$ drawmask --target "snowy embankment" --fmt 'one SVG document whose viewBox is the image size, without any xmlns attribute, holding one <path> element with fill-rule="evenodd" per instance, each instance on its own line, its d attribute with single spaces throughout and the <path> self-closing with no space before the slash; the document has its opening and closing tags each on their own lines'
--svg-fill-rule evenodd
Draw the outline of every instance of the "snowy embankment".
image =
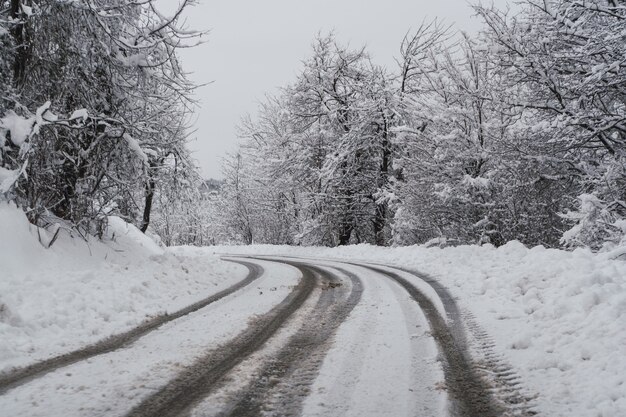
<svg viewBox="0 0 626 417">
<path fill-rule="evenodd" d="M 626 262 L 618 259 L 623 252 L 596 254 L 583 250 L 569 252 L 538 247 L 529 249 L 516 241 L 499 248 L 470 246 L 443 249 L 421 247 L 381 248 L 365 245 L 337 248 L 299 248 L 274 246 L 216 247 L 212 251 L 221 253 L 281 254 L 296 256 L 336 258 L 393 264 L 411 268 L 428 274 L 440 281 L 457 297 L 461 308 L 471 313 L 479 324 L 495 340 L 495 349 L 522 377 L 522 383 L 528 392 L 536 396 L 536 410 L 544 416 L 611 417 L 626 415 Z"/>
<path fill-rule="evenodd" d="M 110 218 L 107 234 L 102 241 L 90 237 L 88 242 L 77 236 L 71 238 L 67 232 L 61 232 L 51 248 L 45 249 L 39 241 L 47 242 L 52 238 L 47 232 L 30 225 L 22 211 L 11 205 L 0 202 L 0 372 L 19 366 L 23 366 L 51 356 L 71 351 L 134 327 L 150 317 L 177 310 L 230 286 L 247 274 L 245 267 L 221 261 L 213 256 L 192 257 L 164 250 L 134 227 L 115 217 Z"/>
</svg>

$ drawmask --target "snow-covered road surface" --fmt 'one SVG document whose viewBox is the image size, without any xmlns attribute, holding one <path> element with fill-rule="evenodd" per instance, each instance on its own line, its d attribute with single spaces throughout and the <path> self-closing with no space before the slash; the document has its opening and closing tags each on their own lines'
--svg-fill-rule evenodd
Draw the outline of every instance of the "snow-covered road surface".
<svg viewBox="0 0 626 417">
<path fill-rule="evenodd" d="M 0 400 L 1 416 L 30 416 L 222 416 L 462 416 L 531 415 L 524 398 L 516 393 L 514 385 L 506 386 L 505 395 L 493 394 L 479 372 L 515 376 L 511 371 L 496 369 L 497 363 L 474 364 L 466 348 L 461 314 L 444 288 L 406 271 L 388 267 L 315 259 L 277 257 L 261 258 L 238 258 L 247 264 L 251 273 L 241 284 L 175 316 L 113 346 L 49 366 L 44 365 L 22 378 L 7 379 Z"/>
</svg>

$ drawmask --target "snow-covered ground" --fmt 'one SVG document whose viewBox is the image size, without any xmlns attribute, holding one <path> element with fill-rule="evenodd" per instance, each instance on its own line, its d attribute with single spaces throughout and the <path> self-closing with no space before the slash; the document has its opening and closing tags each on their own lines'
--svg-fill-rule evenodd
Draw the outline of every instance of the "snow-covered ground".
<svg viewBox="0 0 626 417">
<path fill-rule="evenodd" d="M 223 289 L 242 279 L 248 273 L 244 267 L 222 261 L 208 254 L 191 258 L 182 253 L 175 254 L 159 247 L 134 227 L 117 218 L 110 219 L 108 232 L 102 242 L 92 237 L 88 242 L 77 236 L 71 237 L 63 231 L 50 249 L 45 249 L 39 241 L 48 242 L 51 237 L 46 232 L 29 224 L 23 212 L 12 205 L 0 202 L 0 372 L 82 347 L 134 327 L 149 317 L 177 310 Z"/>
<path fill-rule="evenodd" d="M 134 406 L 159 387 L 175 377 L 196 358 L 202 356 L 206 351 L 230 340 L 242 332 L 253 317 L 267 312 L 289 294 L 290 286 L 297 283 L 298 273 L 288 265 L 269 265 L 272 270 L 272 275 L 264 274 L 254 285 L 246 286 L 237 293 L 209 305 L 192 314 L 163 325 L 156 331 L 147 334 L 125 349 L 120 349 L 88 359 L 43 375 L 36 383 L 23 385 L 13 390 L 6 396 L 0 396 L 0 409 L 12 416 L 44 417 L 123 416 Z"/>
<path fill-rule="evenodd" d="M 74 238 L 63 232 L 50 249 L 44 249 L 39 241 L 50 241 L 46 232 L 29 225 L 23 213 L 12 205 L 0 203 L 0 372 L 57 354 L 67 352 L 136 326 L 148 317 L 177 310 L 239 281 L 246 275 L 246 268 L 219 260 L 218 255 L 226 253 L 281 255 L 384 263 L 415 269 L 436 278 L 452 292 L 463 310 L 471 313 L 477 324 L 493 338 L 496 352 L 520 374 L 525 391 L 535 396 L 535 408 L 542 416 L 613 417 L 626 415 L 626 264 L 623 249 L 597 255 L 583 249 L 569 252 L 538 247 L 529 249 L 514 241 L 500 248 L 468 246 L 444 249 L 419 247 L 381 248 L 365 245 L 337 248 L 302 248 L 270 246 L 187 248 L 162 249 L 133 227 L 113 217 L 105 240 Z M 350 342 L 363 326 L 367 327 L 368 313 L 376 302 L 358 304 L 338 332 L 335 344 L 330 350 L 305 408 L 314 414 L 325 414 L 316 400 L 348 361 L 346 350 L 364 349 Z M 387 312 L 415 307 L 387 305 L 378 306 Z M 188 343 L 190 358 L 204 341 Z M 371 292 L 372 297 L 394 290 L 394 286 Z M 167 372 L 169 378 L 177 368 L 173 357 L 168 359 L 173 364 Z M 237 323 L 245 325 L 246 311 L 236 307 L 242 318 Z M 272 302 L 263 306 L 265 310 L 280 299 L 277 291 Z M 235 334 L 226 332 L 215 340 L 224 340 Z M 392 332 L 391 326 L 384 326 L 386 316 L 381 316 L 380 325 Z M 134 363 L 131 353 L 122 363 Z M 128 384 L 144 389 L 134 379 Z"/>
<path fill-rule="evenodd" d="M 502 247 L 482 246 L 466 246 L 444 249 L 419 247 L 385 248 L 363 245 L 334 248 L 298 248 L 283 246 L 213 247 L 213 253 L 273 254 L 379 262 L 411 268 L 428 274 L 443 283 L 453 294 L 462 308 L 472 313 L 478 323 L 495 341 L 495 349 L 522 376 L 525 389 L 536 396 L 535 405 L 541 415 L 556 417 L 613 417 L 626 415 L 626 264 L 623 260 L 623 248 L 597 255 L 582 249 L 570 252 L 539 247 L 527 248 L 515 241 Z"/>
</svg>

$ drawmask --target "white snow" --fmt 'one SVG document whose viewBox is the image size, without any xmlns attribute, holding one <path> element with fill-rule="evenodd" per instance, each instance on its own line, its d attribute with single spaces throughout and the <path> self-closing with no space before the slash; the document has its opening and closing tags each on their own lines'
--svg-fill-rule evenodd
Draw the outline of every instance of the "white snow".
<svg viewBox="0 0 626 417">
<path fill-rule="evenodd" d="M 580 249 L 571 252 L 540 247 L 527 248 L 518 242 L 511 242 L 497 249 L 490 245 L 449 248 L 428 248 L 417 246 L 397 248 L 381 248 L 368 245 L 361 245 L 338 248 L 297 248 L 284 246 L 214 247 L 215 252 L 257 253 L 347 259 L 352 261 L 379 262 L 413 268 L 436 278 L 453 293 L 462 309 L 469 311 L 496 342 L 496 350 L 522 377 L 524 388 L 537 396 L 535 403 L 540 415 L 555 417 L 612 417 L 626 415 L 626 262 L 619 260 L 626 251 L 618 248 L 609 253 L 596 254 Z"/>
<path fill-rule="evenodd" d="M 23 13 L 28 17 L 32 16 L 33 14 L 33 8 L 29 6 L 22 4 L 20 4 L 20 7 Z"/>
<path fill-rule="evenodd" d="M 0 194 L 7 192 L 12 186 L 20 175 L 20 170 L 9 170 L 1 166 L 0 167 Z"/>
<path fill-rule="evenodd" d="M 111 216 L 106 238 L 86 242 L 64 230 L 50 250 L 38 242 L 49 242 L 53 234 L 30 225 L 21 210 L 10 204 L 0 202 L 0 371 L 84 346 L 137 325 L 147 317 L 180 308 L 229 286 L 245 276 L 245 268 L 217 260 L 216 253 L 264 254 L 372 262 L 408 267 L 429 274 L 447 287 L 460 304 L 495 341 L 495 350 L 521 377 L 524 391 L 535 395 L 535 410 L 542 416 L 612 417 L 626 415 L 626 247 L 599 254 L 580 249 L 570 252 L 539 247 L 527 248 L 515 241 L 496 249 L 490 245 L 449 248 L 423 247 L 382 248 L 362 245 L 331 249 L 277 246 L 186 248 L 162 249 L 131 225 Z M 281 299 L 294 275 L 272 267 L 274 278 L 264 278 L 255 286 L 226 298 L 206 310 L 185 318 L 180 326 L 168 326 L 136 345 L 140 347 L 109 354 L 49 375 L 42 385 L 20 387 L 16 393 L 23 400 L 44 397 L 39 393 L 54 388 L 56 400 L 44 400 L 36 411 L 44 416 L 48 405 L 54 410 L 80 409 L 80 398 L 92 398 L 96 411 L 107 413 L 94 399 L 101 392 L 124 400 L 119 404 L 134 402 L 180 370 L 181 363 L 191 360 L 206 342 L 220 343 L 242 330 L 251 314 L 261 314 Z M 351 399 L 354 410 L 376 409 L 375 398 L 360 398 L 352 393 L 366 391 L 374 374 L 382 378 L 397 375 L 388 386 L 412 384 L 399 362 L 423 365 L 429 380 L 415 387 L 432 388 L 437 378 L 432 340 L 422 337 L 425 327 L 421 318 L 419 329 L 408 329 L 402 315 L 420 318 L 420 312 L 401 289 L 391 282 L 379 282 L 361 270 L 365 291 L 362 299 L 337 334 L 305 406 L 306 415 L 330 415 L 344 406 L 337 396 Z M 409 396 L 398 399 L 396 413 L 415 409 L 415 405 L 404 402 Z M 374 362 L 386 348 L 395 352 L 379 364 Z M 170 347 L 164 351 L 150 353 L 156 341 Z M 427 293 L 426 283 L 413 277 L 413 283 Z M 365 360 L 355 367 L 350 364 L 357 355 Z M 408 339 L 412 342 L 389 344 L 385 341 Z M 194 331 L 204 320 L 206 332 Z M 64 396 L 81 391 L 86 397 Z M 440 393 L 431 392 L 435 403 Z M 108 368 L 119 361 L 112 374 Z"/>
<path fill-rule="evenodd" d="M 13 144 L 20 147 L 31 135 L 39 133 L 39 129 L 43 125 L 56 121 L 59 118 L 49 110 L 52 102 L 48 101 L 36 109 L 35 115 L 27 118 L 17 115 L 14 111 L 10 110 L 0 119 L 0 146 L 4 146 L 6 139 L 6 132 L 10 132 Z"/>
<path fill-rule="evenodd" d="M 50 249 L 45 249 L 38 241 L 49 242 L 52 236 L 48 232 L 30 225 L 22 211 L 11 204 L 0 202 L 0 372 L 75 349 L 136 326 L 148 317 L 177 310 L 221 290 L 243 278 L 248 271 L 243 267 L 225 262 L 209 255 L 191 259 L 184 254 L 163 250 L 136 228 L 115 217 L 109 218 L 109 229 L 103 241 L 92 238 L 87 242 L 75 235 L 73 239 L 64 230 Z"/>
<path fill-rule="evenodd" d="M 35 121 L 35 117 L 25 118 L 16 114 L 14 111 L 8 111 L 0 120 L 0 128 L 10 132 L 11 134 L 11 141 L 14 145 L 19 146 L 24 142 L 33 131 Z"/>
<path fill-rule="evenodd" d="M 147 155 L 141 147 L 136 139 L 135 139 L 130 135 L 126 133 L 123 136 L 124 138 L 127 142 L 130 149 L 146 164 L 148 163 L 148 157 Z"/>
<path fill-rule="evenodd" d="M 70 115 L 69 120 L 71 120 L 82 119 L 83 121 L 87 119 L 88 117 L 88 113 L 87 109 L 83 109 L 85 108 L 76 110 Z"/>
<path fill-rule="evenodd" d="M 465 174 L 461 182 L 464 185 L 471 188 L 483 189 L 488 188 L 490 184 L 490 180 L 486 178 L 480 177 L 475 177 L 475 178 L 467 174 Z"/>
<path fill-rule="evenodd" d="M 116 57 L 122 65 L 130 67 L 137 67 L 148 66 L 149 64 L 148 55 L 141 53 L 133 54 L 129 56 L 125 56 L 119 53 Z"/>
<path fill-rule="evenodd" d="M 298 271 L 288 266 L 261 262 L 267 271 L 259 280 L 237 292 L 189 315 L 168 323 L 138 340 L 129 347 L 98 356 L 52 372 L 35 381 L 16 388 L 8 395 L 0 396 L 0 410 L 12 416 L 46 417 L 53 416 L 73 417 L 90 416 L 123 416 L 137 403 L 173 378 L 186 366 L 190 365 L 195 359 L 231 339 L 246 328 L 255 315 L 266 313 L 288 294 L 299 277 Z"/>
</svg>

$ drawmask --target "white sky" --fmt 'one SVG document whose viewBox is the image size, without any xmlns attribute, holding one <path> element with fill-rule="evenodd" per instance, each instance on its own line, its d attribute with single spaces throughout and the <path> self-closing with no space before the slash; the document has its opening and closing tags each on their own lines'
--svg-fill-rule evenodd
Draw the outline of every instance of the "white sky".
<svg viewBox="0 0 626 417">
<path fill-rule="evenodd" d="M 301 61 L 309 56 L 312 42 L 318 32 L 325 34 L 333 30 L 339 42 L 355 48 L 365 45 L 374 62 L 391 68 L 403 37 L 409 29 L 418 27 L 422 20 L 437 17 L 448 23 L 455 23 L 456 28 L 471 32 L 476 31 L 480 24 L 466 0 L 219 0 L 199 0 L 199 4 L 186 12 L 189 28 L 211 30 L 206 43 L 196 48 L 181 52 L 184 69 L 192 73 L 192 79 L 201 83 L 214 82 L 198 90 L 196 97 L 202 102 L 195 116 L 196 140 L 190 144 L 204 177 L 221 178 L 221 160 L 227 152 L 237 149 L 236 126 L 242 116 L 248 113 L 254 114 L 258 104 L 266 94 L 293 81 L 301 67 Z M 165 8 L 174 6 L 174 0 L 161 0 Z M 505 5 L 508 0 L 493 0 L 497 4 Z"/>
</svg>

